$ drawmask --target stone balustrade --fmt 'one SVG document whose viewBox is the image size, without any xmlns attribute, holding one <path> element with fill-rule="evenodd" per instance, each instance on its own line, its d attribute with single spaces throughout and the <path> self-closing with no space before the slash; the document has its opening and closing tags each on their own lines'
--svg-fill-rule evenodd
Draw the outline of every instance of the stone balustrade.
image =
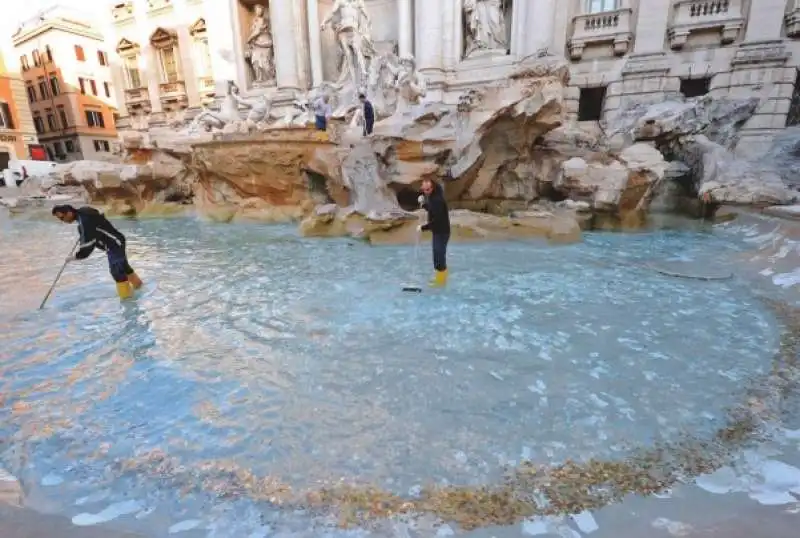
<svg viewBox="0 0 800 538">
<path fill-rule="evenodd" d="M 684 47 L 692 33 L 697 32 L 719 31 L 719 45 L 732 43 L 738 36 L 745 23 L 742 6 L 743 0 L 676 0 L 673 5 L 673 18 L 668 31 L 670 46 L 674 51 Z"/>
<path fill-rule="evenodd" d="M 186 104 L 188 100 L 185 83 L 182 81 L 177 81 L 159 84 L 159 94 L 161 102 L 165 105 L 171 103 Z"/>
<path fill-rule="evenodd" d="M 586 47 L 594 45 L 612 44 L 614 55 L 623 55 L 627 53 L 632 39 L 632 8 L 623 8 L 615 10 L 598 13 L 576 15 L 573 19 L 573 32 L 569 44 L 570 56 L 572 60 L 580 60 Z"/>
<path fill-rule="evenodd" d="M 152 14 L 169 10 L 173 7 L 171 0 L 148 0 L 148 14 Z"/>
<path fill-rule="evenodd" d="M 149 102 L 150 97 L 147 88 L 137 88 L 135 89 L 129 89 L 125 90 L 125 99 L 126 105 L 131 105 L 140 103 L 145 102 Z"/>
</svg>

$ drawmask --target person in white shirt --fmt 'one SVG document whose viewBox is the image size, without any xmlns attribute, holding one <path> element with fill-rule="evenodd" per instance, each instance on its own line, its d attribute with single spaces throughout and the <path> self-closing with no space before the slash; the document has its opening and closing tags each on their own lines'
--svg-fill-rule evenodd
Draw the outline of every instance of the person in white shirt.
<svg viewBox="0 0 800 538">
<path fill-rule="evenodd" d="M 327 129 L 327 121 L 332 113 L 331 106 L 329 103 L 329 97 L 326 95 L 321 95 L 314 103 L 315 125 L 317 130 L 324 131 Z"/>
</svg>

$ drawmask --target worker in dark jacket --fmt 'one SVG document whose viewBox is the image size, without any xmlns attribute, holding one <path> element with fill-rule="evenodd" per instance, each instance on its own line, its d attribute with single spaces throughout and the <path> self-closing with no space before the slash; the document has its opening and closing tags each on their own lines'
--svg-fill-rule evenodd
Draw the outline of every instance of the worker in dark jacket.
<svg viewBox="0 0 800 538">
<path fill-rule="evenodd" d="M 422 193 L 419 197 L 419 203 L 428 212 L 428 222 L 418 227 L 419 231 L 430 231 L 432 235 L 432 247 L 435 275 L 430 285 L 434 287 L 442 287 L 446 285 L 448 276 L 448 270 L 446 260 L 446 253 L 451 231 L 448 208 L 441 185 L 427 178 L 422 184 Z"/>
<path fill-rule="evenodd" d="M 361 102 L 363 109 L 363 116 L 364 124 L 363 135 L 366 136 L 372 134 L 375 120 L 375 115 L 374 108 L 371 102 L 367 99 L 366 95 L 362 93 L 363 94 L 359 94 L 359 101 Z"/>
<path fill-rule="evenodd" d="M 97 248 L 106 252 L 108 259 L 110 273 L 116 283 L 117 291 L 120 298 L 125 299 L 130 298 L 134 290 L 142 287 L 142 282 L 128 262 L 125 249 L 126 241 L 125 236 L 110 223 L 103 214 L 91 207 L 82 207 L 77 209 L 70 205 L 57 205 L 52 210 L 52 215 L 65 223 L 72 223 L 77 221 L 80 239 L 79 246 L 77 252 L 69 257 L 67 261 L 81 260 L 86 258 Z"/>
</svg>

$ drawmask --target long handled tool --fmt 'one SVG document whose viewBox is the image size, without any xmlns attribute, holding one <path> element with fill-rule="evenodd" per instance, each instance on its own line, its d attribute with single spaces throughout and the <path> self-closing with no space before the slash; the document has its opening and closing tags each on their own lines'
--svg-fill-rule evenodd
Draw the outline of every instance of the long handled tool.
<svg viewBox="0 0 800 538">
<path fill-rule="evenodd" d="M 418 283 L 419 279 L 419 252 L 421 237 L 421 233 L 417 231 L 416 241 L 414 249 L 413 264 L 414 264 L 413 275 L 413 281 Z M 407 292 L 418 293 L 422 293 L 422 288 L 417 285 L 407 285 L 402 288 L 402 291 Z"/>
<path fill-rule="evenodd" d="M 68 263 L 70 258 L 66 258 L 61 268 L 57 274 L 53 283 L 44 298 L 40 305 L 39 310 L 43 309 L 47 301 L 52 293 Z M 79 244 L 80 237 L 70 251 L 70 255 L 72 255 Z"/>
</svg>

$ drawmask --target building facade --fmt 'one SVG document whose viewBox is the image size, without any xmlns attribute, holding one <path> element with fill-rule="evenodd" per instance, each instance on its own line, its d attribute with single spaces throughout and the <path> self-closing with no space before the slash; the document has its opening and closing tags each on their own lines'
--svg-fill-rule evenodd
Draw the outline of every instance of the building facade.
<svg viewBox="0 0 800 538">
<path fill-rule="evenodd" d="M 275 103 L 290 102 L 297 93 L 336 80 L 341 70 L 341 52 L 357 42 L 377 54 L 394 49 L 400 56 L 413 55 L 428 84 L 427 100 L 455 103 L 465 89 L 503 80 L 521 62 L 536 56 L 553 55 L 570 61 L 572 76 L 567 95 L 570 116 L 583 122 L 607 119 L 628 102 L 656 102 L 672 95 L 739 96 L 768 93 L 768 100 L 743 129 L 744 147 L 754 152 L 762 151 L 775 131 L 798 121 L 798 67 L 800 63 L 800 0 L 129 0 L 108 8 L 117 22 L 120 58 L 132 58 L 126 100 L 131 111 L 138 102 L 154 111 L 164 110 L 176 82 L 180 93 L 179 106 L 190 107 L 212 97 L 212 81 L 217 95 L 223 95 L 230 80 L 246 93 L 269 92 Z M 340 17 L 358 12 L 368 15 L 349 30 Z"/>
<path fill-rule="evenodd" d="M 203 0 L 130 0 L 123 2 L 114 2 L 107 11 L 106 26 L 109 30 L 117 59 L 113 69 L 117 97 L 123 122 L 129 122 L 131 118 L 148 118 L 151 124 L 182 117 L 186 110 L 197 108 L 214 100 L 215 84 L 211 68 L 204 5 Z"/>
<path fill-rule="evenodd" d="M 26 96 L 24 83 L 18 73 L 9 71 L 2 55 L 0 55 L 0 172 L 6 168 L 10 159 L 30 159 L 29 145 L 37 144 L 37 138 Z"/>
<path fill-rule="evenodd" d="M 110 158 L 117 144 L 115 92 L 111 78 L 110 57 L 103 37 L 91 22 L 78 20 L 73 13 L 57 7 L 39 14 L 23 24 L 11 38 L 17 63 L 13 66 L 21 73 L 25 86 L 24 90 L 31 112 L 32 121 L 39 140 L 45 147 L 50 159 L 59 162 L 87 159 L 99 159 Z"/>
</svg>

